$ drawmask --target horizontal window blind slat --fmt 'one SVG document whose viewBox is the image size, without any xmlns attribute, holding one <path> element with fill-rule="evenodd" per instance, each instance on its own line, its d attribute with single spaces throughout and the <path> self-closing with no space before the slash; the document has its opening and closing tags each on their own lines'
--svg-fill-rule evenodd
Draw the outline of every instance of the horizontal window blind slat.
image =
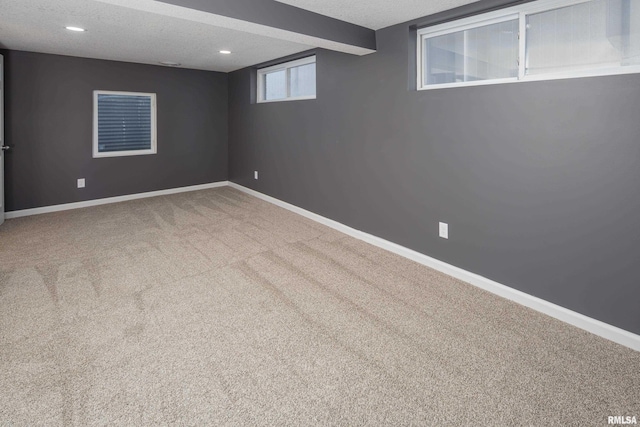
<svg viewBox="0 0 640 427">
<path fill-rule="evenodd" d="M 101 108 L 101 114 L 120 114 L 127 115 L 132 114 L 130 115 L 137 114 L 149 114 L 149 106 L 145 109 L 120 108 Z"/>
<path fill-rule="evenodd" d="M 129 124 L 125 125 L 102 125 L 97 129 L 107 132 L 123 132 L 139 130 L 143 129 L 150 130 L 149 125 L 139 124 Z"/>
<path fill-rule="evenodd" d="M 152 134 L 148 131 L 140 130 L 142 131 L 132 132 L 123 133 L 119 132 L 99 132 L 99 136 L 101 137 L 108 138 L 119 138 L 117 137 L 124 138 L 140 136 L 149 136 Z"/>
<path fill-rule="evenodd" d="M 100 144 L 117 145 L 115 144 L 123 145 L 139 143 L 149 144 L 150 142 L 150 138 L 130 138 L 125 140 L 119 139 L 117 139 L 101 141 Z"/>
<path fill-rule="evenodd" d="M 107 109 L 111 109 L 124 108 L 131 110 L 133 110 L 140 109 L 140 110 L 149 108 L 151 104 L 133 104 L 135 105 L 130 104 L 108 103 L 101 102 L 101 106 Z"/>
<path fill-rule="evenodd" d="M 115 133 L 125 134 L 131 132 L 138 132 L 143 131 L 150 132 L 150 130 L 148 126 L 147 127 L 139 126 L 140 127 L 136 127 L 116 128 L 115 127 L 109 128 L 101 128 L 97 129 L 101 132 L 106 133 L 110 133 L 117 134 Z"/>
<path fill-rule="evenodd" d="M 124 137 L 120 137 L 116 135 L 111 136 L 105 136 L 100 138 L 100 143 L 107 142 L 116 142 L 120 141 L 124 142 L 136 140 L 144 140 L 149 141 L 151 136 L 150 134 L 139 134 L 135 135 L 128 135 Z"/>
<path fill-rule="evenodd" d="M 99 136 L 102 137 L 120 137 L 125 138 L 129 136 L 150 135 L 152 134 L 147 130 L 137 130 L 139 131 L 123 132 L 99 132 Z"/>
<path fill-rule="evenodd" d="M 119 138 L 105 138 L 100 141 L 100 144 L 130 144 L 139 141 L 149 144 L 151 141 L 151 136 L 149 135 L 143 135 L 142 137 L 136 138 L 125 138 L 127 139 Z"/>
<path fill-rule="evenodd" d="M 100 152 L 112 152 L 131 151 L 135 151 L 148 150 L 151 148 L 147 146 L 126 146 L 122 147 L 114 146 L 107 146 L 105 147 L 100 147 Z"/>
<path fill-rule="evenodd" d="M 131 148 L 148 149 L 151 147 L 146 142 L 142 142 L 138 141 L 139 142 L 133 142 L 126 144 L 120 143 L 106 144 L 102 145 L 103 148 L 120 149 L 126 149 L 127 147 Z"/>
<path fill-rule="evenodd" d="M 139 144 L 147 144 L 147 146 L 150 142 L 150 138 L 130 138 L 132 139 L 122 140 L 109 140 L 101 142 L 101 144 L 112 145 L 118 145 Z"/>
<path fill-rule="evenodd" d="M 145 119 L 149 120 L 151 116 L 149 112 L 140 113 L 134 112 L 129 112 L 122 110 L 115 112 L 107 112 L 100 110 L 100 117 L 107 119 L 124 120 L 138 120 Z"/>
<path fill-rule="evenodd" d="M 149 145 L 150 147 L 149 140 L 131 140 L 127 141 L 111 141 L 100 145 L 105 146 L 127 146 L 131 145 L 142 146 L 146 146 L 148 149 Z"/>
<path fill-rule="evenodd" d="M 102 118 L 109 119 L 119 120 L 130 119 L 136 119 L 140 120 L 145 119 L 149 120 L 151 116 L 150 116 L 149 112 L 140 113 L 134 112 L 129 112 L 122 110 L 120 110 L 112 113 L 110 112 L 101 111 L 100 115 Z"/>
<path fill-rule="evenodd" d="M 100 116 L 100 126 L 127 126 L 140 125 L 149 126 L 151 122 L 151 117 L 142 118 L 128 117 L 124 117 L 111 118 L 107 116 Z"/>
<path fill-rule="evenodd" d="M 105 144 L 101 146 L 105 147 L 133 147 L 150 148 L 149 144 L 147 142 L 143 141 L 130 141 L 129 143 L 125 143 L 117 142 L 109 144 Z"/>
</svg>

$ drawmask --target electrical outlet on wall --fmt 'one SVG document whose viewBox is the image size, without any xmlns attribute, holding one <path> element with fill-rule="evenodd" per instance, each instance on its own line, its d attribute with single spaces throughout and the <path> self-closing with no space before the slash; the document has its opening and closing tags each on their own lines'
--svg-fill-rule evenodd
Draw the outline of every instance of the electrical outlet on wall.
<svg viewBox="0 0 640 427">
<path fill-rule="evenodd" d="M 448 239 L 449 232 L 449 228 L 447 223 L 440 222 L 439 225 L 439 237 L 446 239 Z"/>
<path fill-rule="evenodd" d="M 257 180 L 258 180 L 258 171 L 254 171 L 254 179 Z"/>
<path fill-rule="evenodd" d="M 81 178 L 77 180 L 77 188 L 85 188 L 86 184 L 85 182 L 85 178 Z"/>
</svg>

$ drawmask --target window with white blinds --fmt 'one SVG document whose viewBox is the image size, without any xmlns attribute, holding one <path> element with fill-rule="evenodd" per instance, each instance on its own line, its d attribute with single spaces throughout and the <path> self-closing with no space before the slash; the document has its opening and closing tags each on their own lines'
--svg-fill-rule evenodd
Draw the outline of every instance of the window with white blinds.
<svg viewBox="0 0 640 427">
<path fill-rule="evenodd" d="M 537 80 L 633 73 L 640 73 L 640 0 L 539 0 L 520 5 L 419 30 L 418 35 L 418 89 L 424 89 Z"/>
<path fill-rule="evenodd" d="M 157 153 L 156 134 L 156 94 L 104 91 L 94 91 L 94 118 L 93 157 L 108 157 L 153 154 Z"/>
</svg>

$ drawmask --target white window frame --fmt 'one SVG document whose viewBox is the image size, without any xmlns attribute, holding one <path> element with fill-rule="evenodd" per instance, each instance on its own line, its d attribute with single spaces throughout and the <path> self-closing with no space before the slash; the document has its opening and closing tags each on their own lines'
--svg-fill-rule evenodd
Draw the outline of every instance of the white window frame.
<svg viewBox="0 0 640 427">
<path fill-rule="evenodd" d="M 304 58 L 283 63 L 257 70 L 257 103 L 266 103 L 287 101 L 304 100 L 316 99 L 316 95 L 292 97 L 290 94 L 290 89 L 289 85 L 290 81 L 290 69 L 304 65 L 316 63 L 316 56 L 312 55 Z M 277 72 L 285 70 L 286 82 L 285 82 L 287 94 L 285 98 L 269 100 L 264 99 L 264 76 L 271 73 Z M 317 75 L 317 67 L 316 69 L 316 77 Z"/>
<path fill-rule="evenodd" d="M 534 81 L 563 79 L 625 74 L 640 73 L 640 65 L 636 65 L 605 67 L 531 75 L 526 75 L 526 23 L 528 15 L 588 2 L 593 0 L 540 0 L 499 10 L 424 28 L 417 31 L 417 90 L 428 90 L 455 87 L 475 86 Z M 424 83 L 424 40 L 431 38 L 518 18 L 519 21 L 518 78 L 491 79 L 465 82 L 460 82 L 426 85 Z"/>
<path fill-rule="evenodd" d="M 93 158 L 102 158 L 144 155 L 157 154 L 157 111 L 156 94 L 152 93 L 132 92 L 114 91 L 95 90 L 93 93 Z M 137 96 L 143 96 L 151 98 L 151 148 L 143 150 L 131 150 L 107 152 L 99 152 L 98 123 L 98 96 L 103 94 L 112 95 Z"/>
</svg>

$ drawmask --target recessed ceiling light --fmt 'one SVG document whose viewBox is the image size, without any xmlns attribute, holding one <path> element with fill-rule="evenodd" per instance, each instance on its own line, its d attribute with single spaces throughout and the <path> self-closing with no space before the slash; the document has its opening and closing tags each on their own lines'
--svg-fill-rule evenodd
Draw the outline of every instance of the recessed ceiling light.
<svg viewBox="0 0 640 427">
<path fill-rule="evenodd" d="M 69 26 L 64 27 L 68 30 L 78 32 L 85 32 L 86 30 L 86 29 L 79 27 Z"/>
<path fill-rule="evenodd" d="M 172 62 L 168 61 L 162 61 L 158 63 L 161 65 L 172 67 L 178 67 L 182 65 L 181 63 Z"/>
<path fill-rule="evenodd" d="M 219 52 L 222 54 L 231 54 L 232 52 L 228 50 L 220 50 Z"/>
</svg>

